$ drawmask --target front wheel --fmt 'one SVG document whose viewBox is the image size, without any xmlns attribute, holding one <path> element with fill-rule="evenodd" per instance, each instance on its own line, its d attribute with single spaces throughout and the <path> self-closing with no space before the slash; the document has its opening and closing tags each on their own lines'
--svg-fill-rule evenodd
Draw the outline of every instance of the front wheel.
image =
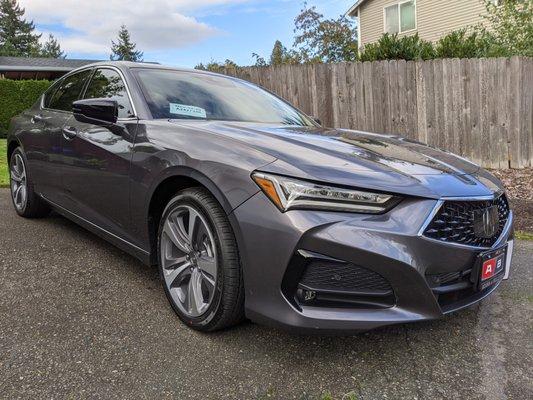
<svg viewBox="0 0 533 400">
<path fill-rule="evenodd" d="M 28 218 L 37 218 L 46 216 L 49 212 L 49 206 L 35 193 L 32 180 L 28 170 L 26 157 L 19 146 L 13 152 L 10 158 L 10 184 L 12 201 L 16 211 L 19 215 Z"/>
<path fill-rule="evenodd" d="M 230 224 L 225 213 L 214 197 L 204 188 L 190 188 L 180 192 L 169 203 L 163 213 L 158 234 L 158 255 L 160 276 L 168 299 L 180 319 L 189 326 L 199 331 L 214 331 L 234 325 L 243 320 L 244 310 L 244 288 L 236 241 Z"/>
</svg>

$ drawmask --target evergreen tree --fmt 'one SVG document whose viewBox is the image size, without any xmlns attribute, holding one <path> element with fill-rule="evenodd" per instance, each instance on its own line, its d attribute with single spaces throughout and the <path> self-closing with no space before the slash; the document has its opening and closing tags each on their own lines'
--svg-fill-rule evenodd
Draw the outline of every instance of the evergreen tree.
<svg viewBox="0 0 533 400">
<path fill-rule="evenodd" d="M 116 44 L 113 40 L 111 49 L 112 53 L 109 59 L 116 61 L 128 61 L 139 62 L 143 61 L 143 52 L 136 50 L 136 44 L 132 42 L 130 34 L 125 25 L 122 25 L 119 31 L 118 36 L 118 40 Z"/>
<path fill-rule="evenodd" d="M 13 56 L 34 56 L 39 54 L 40 47 L 39 43 L 40 35 L 34 33 L 35 27 L 33 21 L 28 21 L 24 18 L 25 10 L 19 6 L 17 0 L 0 0 L 0 55 Z"/>
<path fill-rule="evenodd" d="M 42 57 L 59 58 L 63 59 L 66 58 L 66 54 L 62 51 L 59 43 L 55 37 L 51 34 L 50 34 L 47 41 L 42 45 L 40 53 Z"/>
<path fill-rule="evenodd" d="M 279 40 L 276 40 L 270 58 L 270 64 L 273 65 L 280 65 L 284 63 L 284 57 L 287 50 Z"/>
<path fill-rule="evenodd" d="M 296 64 L 301 63 L 301 55 L 294 50 L 289 50 L 280 42 L 282 41 L 277 40 L 274 45 L 270 58 L 270 65 Z"/>
</svg>

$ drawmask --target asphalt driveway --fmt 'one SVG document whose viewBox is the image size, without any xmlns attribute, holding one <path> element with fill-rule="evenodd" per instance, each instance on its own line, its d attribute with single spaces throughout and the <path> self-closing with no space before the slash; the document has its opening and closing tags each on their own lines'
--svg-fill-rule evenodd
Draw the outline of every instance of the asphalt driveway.
<svg viewBox="0 0 533 400">
<path fill-rule="evenodd" d="M 55 216 L 42 220 L 23 220 L 12 211 L 7 189 L 0 191 L 0 398 L 151 398 L 246 399 L 250 398 L 319 399 L 329 392 L 337 399 L 350 392 L 358 399 L 520 399 L 533 398 L 533 266 L 533 242 L 517 242 L 512 277 L 497 293 L 479 305 L 439 321 L 391 327 L 352 337 L 297 336 L 248 323 L 228 331 L 209 335 L 197 333 L 182 326 L 167 303 L 156 272 L 62 217 Z"/>
</svg>

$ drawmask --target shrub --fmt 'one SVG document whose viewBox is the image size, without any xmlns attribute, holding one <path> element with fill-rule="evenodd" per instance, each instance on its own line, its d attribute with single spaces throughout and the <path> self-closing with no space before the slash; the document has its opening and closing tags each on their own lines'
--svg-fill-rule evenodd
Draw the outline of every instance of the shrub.
<svg viewBox="0 0 533 400">
<path fill-rule="evenodd" d="M 486 30 L 478 29 L 470 32 L 466 29 L 462 29 L 450 33 L 439 40 L 435 46 L 435 58 L 470 58 L 493 57 L 507 57 L 513 54 L 498 43 L 493 33 Z"/>
<path fill-rule="evenodd" d="M 435 52 L 432 43 L 421 39 L 418 35 L 400 37 L 396 34 L 391 35 L 386 33 L 375 43 L 367 44 L 364 48 L 359 57 L 360 61 L 367 61 L 390 60 L 396 59 L 413 60 L 425 60 L 434 58 Z"/>
<path fill-rule="evenodd" d="M 6 137 L 7 131 L 11 118 L 15 116 L 24 110 L 32 106 L 43 92 L 50 86 L 51 82 L 44 80 L 16 80 L 0 79 L 0 138 Z"/>
</svg>

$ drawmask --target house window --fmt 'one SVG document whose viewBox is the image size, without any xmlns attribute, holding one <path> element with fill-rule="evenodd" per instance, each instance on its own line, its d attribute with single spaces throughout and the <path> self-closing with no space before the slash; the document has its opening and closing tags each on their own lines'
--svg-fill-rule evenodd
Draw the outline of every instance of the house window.
<svg viewBox="0 0 533 400">
<path fill-rule="evenodd" d="M 384 31 L 391 34 L 398 33 L 402 33 L 416 29 L 416 6 L 414 0 L 409 0 L 388 6 L 384 8 Z"/>
</svg>

